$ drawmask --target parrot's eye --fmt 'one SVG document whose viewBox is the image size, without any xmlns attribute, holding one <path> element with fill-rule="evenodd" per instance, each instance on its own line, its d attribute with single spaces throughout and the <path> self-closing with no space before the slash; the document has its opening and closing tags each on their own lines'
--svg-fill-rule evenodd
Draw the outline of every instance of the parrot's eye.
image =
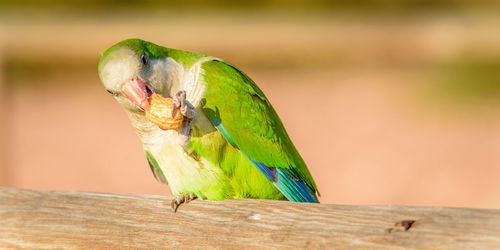
<svg viewBox="0 0 500 250">
<path fill-rule="evenodd" d="M 144 66 L 147 66 L 148 64 L 148 57 L 144 54 L 142 54 L 141 57 L 141 61 Z"/>
<path fill-rule="evenodd" d="M 107 92 L 113 95 L 114 93 L 112 91 L 108 90 L 106 90 Z"/>
</svg>

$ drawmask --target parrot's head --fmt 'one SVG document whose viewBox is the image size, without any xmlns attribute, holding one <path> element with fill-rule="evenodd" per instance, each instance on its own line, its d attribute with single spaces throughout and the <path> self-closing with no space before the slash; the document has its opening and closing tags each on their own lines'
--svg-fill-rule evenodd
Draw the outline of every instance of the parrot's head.
<svg viewBox="0 0 500 250">
<path fill-rule="evenodd" d="M 165 52 L 157 45 L 138 39 L 130 39 L 119 42 L 103 52 L 98 66 L 99 76 L 104 87 L 129 113 L 144 114 L 144 110 L 149 109 L 149 102 L 150 98 L 153 93 L 164 93 L 168 92 L 168 77 L 165 62 L 159 59 L 167 57 Z"/>
</svg>

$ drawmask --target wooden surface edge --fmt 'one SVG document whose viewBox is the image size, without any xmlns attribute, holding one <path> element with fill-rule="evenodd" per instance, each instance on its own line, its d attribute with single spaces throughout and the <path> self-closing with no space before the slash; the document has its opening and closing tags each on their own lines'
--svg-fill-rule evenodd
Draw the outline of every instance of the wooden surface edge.
<svg viewBox="0 0 500 250">
<path fill-rule="evenodd" d="M 182 205 L 176 214 L 169 209 L 172 197 L 156 195 L 91 193 L 72 191 L 47 191 L 0 188 L 0 248 L 139 248 L 208 247 L 233 248 L 237 247 L 320 248 L 368 248 L 389 249 L 394 248 L 427 249 L 500 249 L 500 210 L 488 209 L 396 206 L 363 206 L 297 203 L 282 201 L 256 200 L 196 201 Z"/>
</svg>

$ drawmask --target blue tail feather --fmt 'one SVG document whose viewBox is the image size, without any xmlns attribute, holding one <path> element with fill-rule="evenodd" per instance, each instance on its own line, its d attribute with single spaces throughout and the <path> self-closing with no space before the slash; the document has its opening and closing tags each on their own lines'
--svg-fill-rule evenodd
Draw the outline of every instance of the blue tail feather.
<svg viewBox="0 0 500 250">
<path fill-rule="evenodd" d="M 249 158 L 244 154 L 242 153 L 245 157 L 257 167 L 279 190 L 283 193 L 288 200 L 298 202 L 312 202 L 317 203 L 319 202 L 315 194 L 315 191 L 310 188 L 306 183 L 299 179 L 290 176 L 295 176 L 291 169 L 273 168 L 275 170 L 273 171 L 268 167 L 264 164 L 256 162 Z"/>
<path fill-rule="evenodd" d="M 302 202 L 312 202 L 317 203 L 319 202 L 315 194 L 314 190 L 311 189 L 306 183 L 301 180 L 292 178 L 289 176 L 291 175 L 286 173 L 294 170 L 289 169 L 285 169 L 277 168 L 278 176 L 278 180 L 275 184 L 280 191 L 291 201 Z"/>
</svg>

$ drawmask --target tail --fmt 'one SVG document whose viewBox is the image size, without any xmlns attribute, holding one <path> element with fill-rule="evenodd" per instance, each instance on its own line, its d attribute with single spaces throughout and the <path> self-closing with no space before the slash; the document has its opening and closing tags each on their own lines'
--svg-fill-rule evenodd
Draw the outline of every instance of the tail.
<svg viewBox="0 0 500 250">
<path fill-rule="evenodd" d="M 267 179 L 273 183 L 288 200 L 296 202 L 302 202 L 319 203 L 316 193 L 312 188 L 308 186 L 305 182 L 298 178 L 293 169 L 289 169 L 268 167 L 261 163 L 256 162 L 251 159 L 247 157 L 267 178 Z"/>
<path fill-rule="evenodd" d="M 289 169 L 283 169 L 277 168 L 278 177 L 276 182 L 274 184 L 285 196 L 288 200 L 296 202 L 304 202 L 319 203 L 316 195 L 314 190 L 309 187 L 306 183 L 299 179 L 290 176 L 293 170 Z"/>
</svg>

